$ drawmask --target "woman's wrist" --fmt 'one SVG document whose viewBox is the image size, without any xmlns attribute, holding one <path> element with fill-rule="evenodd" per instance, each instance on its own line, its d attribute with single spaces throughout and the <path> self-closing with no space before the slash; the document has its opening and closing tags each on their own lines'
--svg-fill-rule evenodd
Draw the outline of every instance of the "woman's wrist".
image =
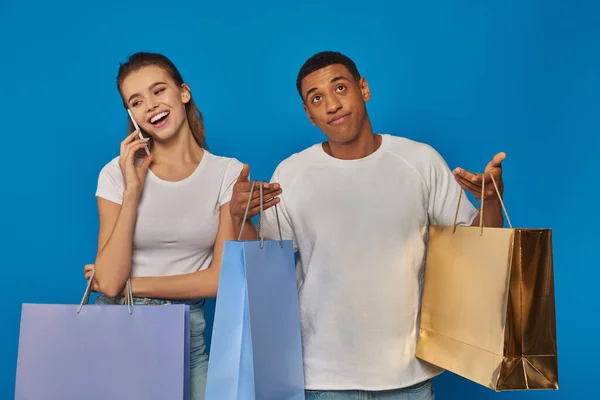
<svg viewBox="0 0 600 400">
<path fill-rule="evenodd" d="M 126 188 L 126 189 L 123 194 L 123 202 L 138 203 L 141 196 L 141 191 L 136 188 Z"/>
</svg>

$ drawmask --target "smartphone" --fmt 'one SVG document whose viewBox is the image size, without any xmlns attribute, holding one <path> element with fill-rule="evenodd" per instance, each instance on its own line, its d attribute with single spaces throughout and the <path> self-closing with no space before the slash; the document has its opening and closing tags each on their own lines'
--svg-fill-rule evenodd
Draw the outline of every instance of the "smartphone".
<svg viewBox="0 0 600 400">
<path fill-rule="evenodd" d="M 138 125 L 133 117 L 132 113 L 131 113 L 130 109 L 127 109 L 129 115 L 132 122 L 134 126 L 135 130 L 139 130 L 139 137 L 140 139 L 144 139 L 144 138 Z M 149 157 L 150 153 L 148 145 L 146 144 L 144 147 L 147 157 L 148 155 Z"/>
</svg>

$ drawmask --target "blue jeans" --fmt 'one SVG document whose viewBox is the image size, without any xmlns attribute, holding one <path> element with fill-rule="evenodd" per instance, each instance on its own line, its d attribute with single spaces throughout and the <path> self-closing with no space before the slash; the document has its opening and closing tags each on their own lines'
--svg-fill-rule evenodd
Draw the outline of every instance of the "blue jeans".
<svg viewBox="0 0 600 400">
<path fill-rule="evenodd" d="M 435 396 L 431 380 L 430 380 L 405 388 L 393 390 L 379 391 L 358 391 L 354 390 L 346 391 L 320 391 L 306 390 L 306 400 L 434 400 Z"/>
<path fill-rule="evenodd" d="M 190 400 L 204 400 L 206 385 L 208 365 L 208 358 L 204 338 L 205 321 L 203 307 L 206 300 L 202 299 L 186 301 L 143 298 L 139 298 L 133 297 L 133 304 L 144 305 L 190 304 L 190 394 L 191 392 Z M 98 304 L 124 304 L 124 297 L 110 298 L 100 294 L 95 303 Z"/>
</svg>

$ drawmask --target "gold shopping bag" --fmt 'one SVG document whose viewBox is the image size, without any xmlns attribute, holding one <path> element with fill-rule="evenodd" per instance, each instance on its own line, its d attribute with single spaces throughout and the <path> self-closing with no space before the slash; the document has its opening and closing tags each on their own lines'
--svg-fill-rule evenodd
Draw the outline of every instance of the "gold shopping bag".
<svg viewBox="0 0 600 400">
<path fill-rule="evenodd" d="M 513 390 L 558 389 L 558 371 L 553 270 L 552 233 L 550 229 L 513 229 L 503 203 L 501 203 L 510 228 L 484 228 L 481 214 L 479 227 L 456 226 L 456 218 L 453 226 L 430 226 L 422 299 L 420 328 L 416 353 L 417 357 L 441 368 L 497 391 Z M 483 192 L 480 210 L 483 210 Z"/>
</svg>

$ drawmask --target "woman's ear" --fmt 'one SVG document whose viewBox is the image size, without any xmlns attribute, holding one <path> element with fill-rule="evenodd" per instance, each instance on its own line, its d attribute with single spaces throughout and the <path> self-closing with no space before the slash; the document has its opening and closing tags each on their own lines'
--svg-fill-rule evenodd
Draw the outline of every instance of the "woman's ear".
<svg viewBox="0 0 600 400">
<path fill-rule="evenodd" d="M 181 98 L 183 103 L 186 104 L 191 100 L 191 91 L 190 87 L 186 84 L 185 83 L 181 85 Z"/>
</svg>

